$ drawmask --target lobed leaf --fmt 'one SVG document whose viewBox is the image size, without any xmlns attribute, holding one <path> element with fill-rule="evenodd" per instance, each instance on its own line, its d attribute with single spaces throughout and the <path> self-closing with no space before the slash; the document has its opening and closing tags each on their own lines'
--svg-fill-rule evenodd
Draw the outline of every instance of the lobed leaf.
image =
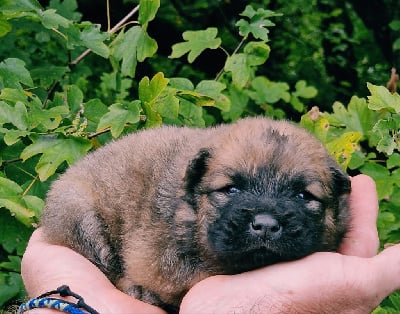
<svg viewBox="0 0 400 314">
<path fill-rule="evenodd" d="M 18 89 L 22 89 L 21 83 L 27 86 L 32 87 L 33 83 L 31 76 L 29 72 L 25 67 L 25 62 L 19 59 L 15 58 L 9 58 L 0 63 L 0 78 L 5 88 L 6 87 Z"/>
<path fill-rule="evenodd" d="M 172 52 L 169 58 L 178 58 L 188 53 L 188 62 L 191 63 L 206 49 L 216 49 L 220 47 L 221 43 L 221 39 L 217 37 L 218 29 L 216 28 L 210 27 L 205 30 L 193 31 L 187 31 L 183 33 L 183 39 L 186 41 L 172 45 Z"/>
<path fill-rule="evenodd" d="M 6 103 L 2 101 L 0 101 L 0 124 L 10 123 L 12 124 L 20 130 L 27 130 L 28 128 L 28 115 L 27 110 L 24 104 L 18 101 L 15 105 L 16 106 L 11 106 Z"/>
<path fill-rule="evenodd" d="M 206 96 L 210 97 L 212 101 L 208 104 L 218 108 L 223 111 L 228 111 L 230 108 L 230 99 L 221 92 L 226 89 L 226 85 L 222 83 L 212 80 L 203 80 L 196 86 L 195 91 Z"/>
<path fill-rule="evenodd" d="M 90 141 L 86 139 L 77 137 L 59 138 L 48 136 L 42 136 L 35 142 L 24 149 L 21 154 L 21 157 L 24 161 L 38 154 L 42 154 L 35 168 L 41 181 L 44 181 L 54 174 L 59 166 L 64 162 L 66 162 L 70 165 L 74 163 L 77 160 L 83 157 L 89 150 L 92 146 Z"/>
<path fill-rule="evenodd" d="M 6 273 L 2 272 L 0 272 L 0 308 L 3 308 L 3 305 L 10 299 L 18 295 L 23 288 L 23 284 L 22 279 L 20 274 L 13 272 Z"/>
<path fill-rule="evenodd" d="M 333 156 L 338 163 L 345 169 L 346 169 L 351 159 L 352 155 L 358 148 L 358 144 L 362 136 L 361 132 L 345 132 L 338 138 L 331 141 L 326 144 L 328 150 Z"/>
<path fill-rule="evenodd" d="M 140 0 L 139 5 L 139 15 L 138 19 L 140 24 L 146 27 L 145 25 L 155 18 L 157 12 L 160 6 L 160 0 Z"/>
<path fill-rule="evenodd" d="M 377 86 L 367 82 L 367 86 L 372 96 L 368 96 L 368 107 L 373 110 L 379 110 L 386 109 L 392 112 L 400 113 L 400 95 L 397 93 L 391 94 L 387 88 L 383 86 Z"/>
<path fill-rule="evenodd" d="M 250 66 L 257 66 L 261 65 L 265 63 L 269 57 L 270 53 L 270 49 L 271 50 L 269 46 L 263 42 L 249 42 L 244 48 L 244 52 L 247 56 L 247 64 Z"/>
<path fill-rule="evenodd" d="M 23 190 L 18 184 L 13 181 L 6 178 L 0 177 L 0 208 L 2 207 L 8 209 L 13 216 L 14 216 L 21 222 L 27 226 L 31 226 L 34 221 L 34 218 L 37 211 L 27 204 L 23 197 Z M 40 200 L 39 198 L 36 199 Z M 43 200 L 42 203 L 43 206 Z"/>
<path fill-rule="evenodd" d="M 254 78 L 251 83 L 252 91 L 248 92 L 250 96 L 257 104 L 262 105 L 266 103 L 268 104 L 272 104 L 277 102 L 281 99 L 286 102 L 290 102 L 289 86 L 287 83 L 277 82 L 273 82 L 262 76 Z"/>
<path fill-rule="evenodd" d="M 269 40 L 268 35 L 269 31 L 268 28 L 276 25 L 269 19 L 270 17 L 281 16 L 281 14 L 268 10 L 261 8 L 255 10 L 251 5 L 247 5 L 244 11 L 240 15 L 248 18 L 248 21 L 244 19 L 240 19 L 236 24 L 239 28 L 240 35 L 246 37 L 252 34 L 256 39 L 260 39 L 266 42 Z"/>
<path fill-rule="evenodd" d="M 108 58 L 110 51 L 109 47 L 103 42 L 111 37 L 108 32 L 102 32 L 100 29 L 100 25 L 90 25 L 90 27 L 87 27 L 82 30 L 79 37 L 83 44 L 84 45 L 95 53 L 103 57 L 104 58 Z"/>
<path fill-rule="evenodd" d="M 60 26 L 66 28 L 73 23 L 69 20 L 58 14 L 57 14 L 55 9 L 49 9 L 39 13 L 40 17 L 41 17 L 41 21 L 44 27 L 50 29 L 56 29 Z"/>
<path fill-rule="evenodd" d="M 147 58 L 153 56 L 158 47 L 156 41 L 150 37 L 144 29 L 139 26 L 134 26 L 125 33 L 121 32 L 111 44 L 111 54 L 114 59 L 118 61 L 122 60 L 121 67 L 121 73 L 127 76 L 134 77 L 137 63 L 137 61 L 143 62 Z"/>
<path fill-rule="evenodd" d="M 236 84 L 239 88 L 243 87 L 247 84 L 251 77 L 254 72 L 254 70 L 249 66 L 247 62 L 247 58 L 246 54 L 242 53 L 238 53 L 228 57 L 224 67 L 224 71 L 231 72 L 232 76 L 232 80 L 234 84 Z"/>
<path fill-rule="evenodd" d="M 150 80 L 147 76 L 142 79 L 139 83 L 139 99 L 144 103 L 150 103 L 154 102 L 167 87 L 169 80 L 170 79 L 165 78 L 163 73 L 159 72 Z"/>
<path fill-rule="evenodd" d="M 140 102 L 135 101 L 126 105 L 119 103 L 113 104 L 109 107 L 109 111 L 104 115 L 100 119 L 97 129 L 97 131 L 102 130 L 109 127 L 111 131 L 112 136 L 115 138 L 119 137 L 127 123 L 135 123 L 139 122 L 140 116 Z"/>
</svg>

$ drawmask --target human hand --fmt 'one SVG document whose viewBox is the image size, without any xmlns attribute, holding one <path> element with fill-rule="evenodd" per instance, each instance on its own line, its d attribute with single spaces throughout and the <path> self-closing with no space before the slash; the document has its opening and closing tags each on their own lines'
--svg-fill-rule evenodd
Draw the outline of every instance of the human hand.
<svg viewBox="0 0 400 314">
<path fill-rule="evenodd" d="M 26 290 L 31 297 L 36 297 L 43 293 L 57 288 L 65 284 L 69 286 L 72 291 L 82 296 L 87 304 L 96 310 L 101 313 L 149 313 L 158 314 L 165 313 L 164 311 L 156 307 L 140 301 L 133 298 L 116 289 L 101 271 L 93 264 L 81 255 L 66 247 L 49 244 L 44 238 L 40 228 L 33 233 L 27 248 L 22 260 L 21 271 Z M 60 313 L 59 311 L 44 309 L 34 309 L 32 313 L 42 312 L 49 313 Z"/>
<path fill-rule="evenodd" d="M 352 178 L 351 206 L 352 216 L 352 228 L 340 249 L 340 253 L 329 253 L 325 252 L 313 254 L 300 260 L 278 264 L 241 274 L 230 276 L 216 276 L 207 278 L 196 285 L 188 292 L 181 304 L 181 313 L 254 313 L 370 313 L 387 295 L 396 290 L 400 289 L 400 245 L 391 247 L 376 255 L 379 242 L 376 227 L 376 222 L 378 207 L 375 185 L 371 178 L 364 175 L 360 175 Z"/>
</svg>

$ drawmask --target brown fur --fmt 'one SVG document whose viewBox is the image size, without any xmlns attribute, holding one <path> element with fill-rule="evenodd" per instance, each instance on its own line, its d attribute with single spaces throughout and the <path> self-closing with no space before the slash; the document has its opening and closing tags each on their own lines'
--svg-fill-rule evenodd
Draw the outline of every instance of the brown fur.
<svg viewBox="0 0 400 314">
<path fill-rule="evenodd" d="M 71 167 L 52 186 L 41 222 L 49 241 L 70 247 L 89 258 L 122 290 L 155 304 L 171 304 L 177 307 L 186 291 L 198 281 L 210 275 L 246 271 L 246 266 L 228 269 L 224 258 L 215 253 L 209 229 L 221 218 L 220 206 L 225 206 L 232 196 L 223 189 L 235 184 L 235 175 L 239 173 L 251 178 L 251 195 L 259 193 L 254 202 L 266 200 L 266 196 L 279 203 L 280 197 L 268 197 L 273 194 L 286 193 L 286 187 L 277 182 L 291 182 L 290 178 L 299 176 L 308 183 L 304 189 L 315 197 L 302 203 L 308 212 L 324 211 L 316 226 L 322 230 L 318 244 L 296 257 L 318 250 L 336 250 L 347 229 L 349 181 L 329 155 L 321 143 L 304 130 L 288 122 L 259 118 L 247 118 L 233 124 L 204 129 L 162 127 L 129 135 L 98 150 Z M 275 250 L 285 250 L 286 244 L 266 241 L 265 247 Z M 246 207 L 239 213 L 254 211 L 253 206 Z M 289 194 L 287 203 L 296 204 Z M 233 220 L 242 221 L 243 217 L 233 216 Z M 260 169 L 264 169 L 266 174 L 259 176 Z M 250 245 L 260 245 L 258 240 Z M 312 231 L 314 226 L 306 226 Z"/>
</svg>

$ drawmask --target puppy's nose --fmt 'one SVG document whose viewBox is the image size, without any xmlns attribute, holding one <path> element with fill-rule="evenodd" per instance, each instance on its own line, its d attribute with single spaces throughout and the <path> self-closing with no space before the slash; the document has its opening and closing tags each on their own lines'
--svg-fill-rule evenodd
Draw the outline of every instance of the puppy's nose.
<svg viewBox="0 0 400 314">
<path fill-rule="evenodd" d="M 263 239 L 269 239 L 273 240 L 279 238 L 282 232 L 282 227 L 276 219 L 272 216 L 268 214 L 258 214 L 254 216 L 253 220 L 250 224 L 250 232 L 255 235 Z"/>
</svg>

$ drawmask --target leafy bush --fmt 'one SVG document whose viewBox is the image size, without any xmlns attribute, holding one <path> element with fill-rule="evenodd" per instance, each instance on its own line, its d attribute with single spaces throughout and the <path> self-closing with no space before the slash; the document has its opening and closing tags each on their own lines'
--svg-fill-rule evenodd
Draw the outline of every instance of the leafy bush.
<svg viewBox="0 0 400 314">
<path fill-rule="evenodd" d="M 300 123 L 320 138 L 336 158 L 350 174 L 365 173 L 376 179 L 381 208 L 378 225 L 382 243 L 397 242 L 400 237 L 400 116 L 400 96 L 396 93 L 392 94 L 384 87 L 368 83 L 370 94 L 367 98 L 352 97 L 347 105 L 337 102 L 333 106 L 333 112 L 321 112 L 317 107 L 309 108 L 319 91 L 304 80 L 297 80 L 292 83 L 270 80 L 261 69 L 270 56 L 270 31 L 282 14 L 248 4 L 235 23 L 235 36 L 221 32 L 216 26 L 200 30 L 183 30 L 181 41 L 173 44 L 168 58 L 158 53 L 158 42 L 150 35 L 149 28 L 160 7 L 159 0 L 141 1 L 116 27 L 103 31 L 98 25 L 82 20 L 75 0 L 52 0 L 45 9 L 35 0 L 20 0 L 0 3 L 0 120 L 0 307 L 10 300 L 24 297 L 23 285 L 19 274 L 21 257 L 31 233 L 37 225 L 49 185 L 68 166 L 89 152 L 126 133 L 163 124 L 185 125 L 203 127 L 216 123 L 233 121 L 243 116 L 264 115 L 284 119 L 290 111 L 302 116 Z M 204 53 L 219 50 L 224 56 L 222 68 L 214 69 L 215 78 L 196 72 L 195 63 Z M 384 313 L 400 310 L 400 300 L 395 293 L 375 312 Z M 128 18 L 138 12 L 138 21 L 128 22 Z"/>
</svg>

